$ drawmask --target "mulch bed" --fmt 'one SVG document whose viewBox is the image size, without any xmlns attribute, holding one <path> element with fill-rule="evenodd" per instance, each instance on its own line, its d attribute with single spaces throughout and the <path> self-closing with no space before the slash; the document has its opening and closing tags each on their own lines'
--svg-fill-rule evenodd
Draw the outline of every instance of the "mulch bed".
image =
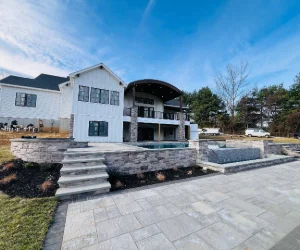
<svg viewBox="0 0 300 250">
<path fill-rule="evenodd" d="M 0 168 L 0 191 L 12 197 L 22 197 L 26 198 L 43 197 L 47 197 L 54 196 L 55 192 L 58 187 L 57 181 L 60 175 L 61 164 L 44 164 L 30 163 L 17 159 L 1 165 Z"/>
<path fill-rule="evenodd" d="M 183 168 L 162 170 L 154 172 L 148 172 L 136 174 L 128 175 L 110 174 L 109 181 L 111 185 L 111 191 L 121 190 L 149 185 L 153 184 L 166 182 L 170 181 L 177 180 L 199 176 L 215 173 L 215 171 L 209 170 L 205 170 L 201 167 L 196 166 L 192 167 Z"/>
</svg>

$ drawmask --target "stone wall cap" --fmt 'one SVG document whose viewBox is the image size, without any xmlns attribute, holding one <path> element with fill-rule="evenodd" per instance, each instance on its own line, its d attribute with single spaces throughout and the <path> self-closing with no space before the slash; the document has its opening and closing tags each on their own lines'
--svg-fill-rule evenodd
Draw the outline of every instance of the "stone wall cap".
<svg viewBox="0 0 300 250">
<path fill-rule="evenodd" d="M 67 138 L 37 138 L 33 139 L 21 138 L 16 138 L 14 139 L 10 139 L 11 142 L 30 142 L 34 143 L 41 142 L 70 142 L 74 140 Z"/>
</svg>

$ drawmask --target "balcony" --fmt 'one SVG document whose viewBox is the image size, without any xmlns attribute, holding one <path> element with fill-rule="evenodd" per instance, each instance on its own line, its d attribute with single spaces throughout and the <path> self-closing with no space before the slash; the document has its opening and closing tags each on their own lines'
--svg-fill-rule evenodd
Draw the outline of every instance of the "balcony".
<svg viewBox="0 0 300 250">
<path fill-rule="evenodd" d="M 167 112 L 163 112 L 150 110 L 144 111 L 146 110 L 140 111 L 142 110 L 138 110 L 138 117 L 147 118 L 159 119 L 174 120 L 179 120 L 179 113 L 177 112 L 173 113 Z M 126 116 L 131 116 L 131 108 L 124 108 L 123 115 Z M 183 113 L 185 121 L 189 121 L 190 119 L 188 114 L 187 113 Z"/>
</svg>

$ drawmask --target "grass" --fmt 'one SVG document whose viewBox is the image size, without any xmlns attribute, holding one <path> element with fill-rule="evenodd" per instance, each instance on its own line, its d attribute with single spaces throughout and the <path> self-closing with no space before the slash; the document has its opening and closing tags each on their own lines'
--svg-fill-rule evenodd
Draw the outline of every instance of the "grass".
<svg viewBox="0 0 300 250">
<path fill-rule="evenodd" d="M 49 226 L 53 217 L 57 202 L 56 197 L 38 198 L 33 198 L 29 199 L 23 198 L 11 198 L 1 193 L 0 190 L 0 249 L 21 250 L 25 250 L 29 249 L 35 250 L 42 249 L 44 239 Z M 0 165 L 14 158 L 10 152 L 10 146 L 8 142 L 4 146 L 0 146 Z"/>
<path fill-rule="evenodd" d="M 11 198 L 2 194 L 0 197 L 0 238 L 0 249 L 22 250 L 33 249 L 42 249 L 43 241 L 54 213 L 57 202 L 54 197 L 48 198 L 35 198 L 31 199 Z"/>
</svg>

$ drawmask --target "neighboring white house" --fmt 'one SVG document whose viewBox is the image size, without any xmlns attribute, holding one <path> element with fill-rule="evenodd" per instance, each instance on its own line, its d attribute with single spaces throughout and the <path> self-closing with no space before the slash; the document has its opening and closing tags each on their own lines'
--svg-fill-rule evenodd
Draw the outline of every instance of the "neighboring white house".
<svg viewBox="0 0 300 250">
<path fill-rule="evenodd" d="M 17 120 L 20 125 L 27 126 L 30 122 L 37 126 L 39 122 L 43 124 L 43 129 L 52 131 L 69 132 L 72 137 L 78 141 L 103 142 L 118 142 L 129 141 L 134 142 L 144 140 L 179 140 L 190 139 L 190 136 L 194 137 L 195 133 L 191 133 L 187 107 L 181 103 L 182 92 L 174 86 L 166 82 L 150 79 L 134 81 L 127 85 L 102 63 L 73 73 L 66 78 L 47 75 L 43 74 L 34 79 L 11 76 L 0 80 L 0 123 L 9 123 L 13 120 Z M 196 130 L 194 124 L 192 131 Z"/>
</svg>

